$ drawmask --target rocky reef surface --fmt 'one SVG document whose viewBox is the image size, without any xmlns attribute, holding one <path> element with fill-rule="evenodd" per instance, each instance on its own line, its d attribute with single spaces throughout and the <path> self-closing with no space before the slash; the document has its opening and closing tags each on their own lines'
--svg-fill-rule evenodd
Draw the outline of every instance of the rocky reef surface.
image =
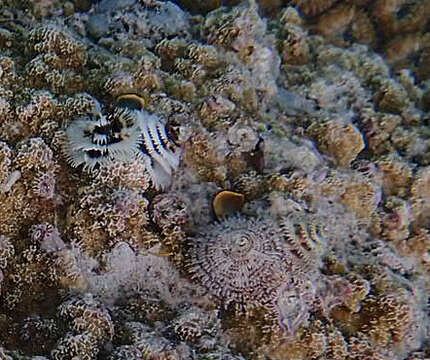
<svg viewBox="0 0 430 360">
<path fill-rule="evenodd" d="M 308 1 L 208 1 L 112 0 L 36 1 L 0 0 L 0 360 L 89 359 L 208 360 L 341 360 L 429 360 L 430 230 L 430 8 L 429 1 L 376 0 Z"/>
</svg>

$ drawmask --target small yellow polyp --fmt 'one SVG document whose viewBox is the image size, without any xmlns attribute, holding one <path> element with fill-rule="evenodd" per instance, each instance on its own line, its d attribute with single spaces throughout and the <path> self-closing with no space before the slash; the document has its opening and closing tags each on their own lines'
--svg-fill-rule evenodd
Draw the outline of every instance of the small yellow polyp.
<svg viewBox="0 0 430 360">
<path fill-rule="evenodd" d="M 116 100 L 116 105 L 120 107 L 124 107 L 133 110 L 143 110 L 145 107 L 145 100 L 139 96 L 135 94 L 123 94 L 125 95 L 120 95 Z"/>
<path fill-rule="evenodd" d="M 243 194 L 242 194 L 227 190 L 223 190 L 215 195 L 214 199 L 212 203 L 213 208 L 215 215 L 217 219 L 221 219 L 236 212 L 241 210 L 243 206 L 245 200 Z"/>
</svg>

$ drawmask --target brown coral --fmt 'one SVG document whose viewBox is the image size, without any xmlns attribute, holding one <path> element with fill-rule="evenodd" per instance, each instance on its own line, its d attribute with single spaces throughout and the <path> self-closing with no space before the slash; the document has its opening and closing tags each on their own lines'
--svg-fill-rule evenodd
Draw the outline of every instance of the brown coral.
<svg viewBox="0 0 430 360">
<path fill-rule="evenodd" d="M 8 238 L 2 235 L 0 235 L 0 270 L 5 270 L 8 264 L 8 260 L 9 262 L 13 256 L 15 252 L 13 244 L 12 244 Z"/>
<path fill-rule="evenodd" d="M 211 138 L 206 134 L 198 133 L 191 136 L 189 139 L 184 145 L 183 155 L 184 163 L 196 172 L 203 181 L 216 181 L 222 185 L 226 178 L 226 168 L 221 165 Z"/>
<path fill-rule="evenodd" d="M 335 38 L 342 34 L 346 31 L 353 21 L 356 14 L 356 7 L 348 4 L 342 4 L 329 10 L 325 13 L 320 16 L 316 25 L 316 31 L 326 37 Z"/>
<path fill-rule="evenodd" d="M 423 30 L 428 20 L 430 12 L 430 6 L 427 1 L 416 1 L 409 3 L 399 0 L 377 0 L 372 8 L 372 15 L 378 23 L 379 27 L 385 38 L 389 38 L 401 33 L 404 34 Z"/>
<path fill-rule="evenodd" d="M 314 123 L 307 129 L 307 133 L 316 140 L 319 149 L 324 153 L 332 157 L 336 164 L 340 167 L 348 167 L 350 164 L 365 147 L 363 137 L 359 130 L 352 124 L 342 124 L 340 121 L 333 120 L 320 124 Z"/>
<path fill-rule="evenodd" d="M 424 228 L 418 228 L 408 239 L 404 240 L 397 245 L 397 247 L 401 253 L 408 256 L 412 256 L 418 259 L 418 263 L 426 272 L 430 272 L 430 234 L 428 230 Z"/>
<path fill-rule="evenodd" d="M 410 188 L 412 181 L 412 170 L 409 164 L 398 159 L 382 159 L 376 162 L 377 166 L 382 172 L 382 188 L 385 195 L 395 195 L 403 197 L 409 193 Z"/>
<path fill-rule="evenodd" d="M 146 246 L 146 235 L 148 231 L 145 226 L 148 224 L 148 215 L 147 211 L 148 201 L 142 194 L 134 190 L 101 190 L 89 187 L 82 190 L 81 196 L 75 205 L 74 209 L 70 214 L 70 218 L 68 219 L 69 229 L 84 249 L 93 255 L 101 255 L 101 252 L 110 246 L 117 243 L 120 238 L 129 241 L 131 246 L 138 249 Z"/>
<path fill-rule="evenodd" d="M 221 323 L 217 316 L 218 315 L 216 310 L 210 311 L 205 311 L 197 307 L 193 307 L 184 310 L 181 315 L 174 320 L 173 328 L 175 333 L 182 341 L 186 341 L 190 343 L 196 344 L 197 347 L 201 349 L 206 350 L 214 348 L 217 336 L 218 336 L 221 329 Z"/>
<path fill-rule="evenodd" d="M 63 338 L 59 340 L 55 348 L 51 351 L 51 355 L 53 359 L 58 360 L 69 360 L 75 358 L 74 357 L 91 359 L 95 358 L 99 351 L 97 341 L 91 333 L 87 333 L 73 334 L 72 332 L 68 332 Z"/>
<path fill-rule="evenodd" d="M 308 63 L 310 60 L 310 48 L 306 36 L 305 32 L 299 27 L 292 24 L 286 23 L 282 28 L 282 40 L 280 45 L 281 51 L 281 55 L 283 62 L 288 64 L 295 65 L 302 65 Z"/>
<path fill-rule="evenodd" d="M 0 182 L 1 192 L 3 192 L 8 188 L 7 184 L 10 174 L 11 170 L 12 154 L 12 149 L 4 142 L 0 142 Z"/>
<path fill-rule="evenodd" d="M 343 194 L 340 196 L 341 202 L 354 212 L 358 216 L 362 218 L 370 218 L 375 211 L 380 201 L 381 197 L 380 188 L 369 182 L 356 182 L 346 185 Z"/>
<path fill-rule="evenodd" d="M 316 320 L 307 328 L 299 334 L 294 341 L 285 341 L 269 350 L 270 358 L 277 360 L 290 359 L 299 359 L 301 360 L 322 358 L 326 359 L 341 360 L 348 358 L 348 344 L 343 335 L 336 327 L 324 324 L 321 320 Z"/>
<path fill-rule="evenodd" d="M 7 236 L 17 231 L 24 223 L 51 221 L 54 216 L 54 209 L 56 205 L 54 201 L 55 196 L 49 198 L 55 188 L 55 184 L 51 181 L 51 186 L 45 187 L 43 181 L 43 174 L 50 173 L 55 174 L 58 167 L 53 151 L 41 138 L 30 138 L 22 142 L 18 143 L 15 149 L 13 160 L 14 167 L 10 172 L 6 181 L 3 185 L 0 194 L 0 205 L 3 209 L 0 212 L 1 216 L 0 225 L 1 232 Z M 21 221 L 16 221 L 18 216 Z"/>
<path fill-rule="evenodd" d="M 331 7 L 337 1 L 335 0 L 292 0 L 290 4 L 297 6 L 305 15 L 310 16 L 315 16 L 323 12 Z"/>
<path fill-rule="evenodd" d="M 86 57 L 85 46 L 80 42 L 75 39 L 62 28 L 51 25 L 45 25 L 31 30 L 29 34 L 29 45 L 32 51 L 36 53 L 52 53 L 61 57 L 62 65 L 58 68 L 63 68 L 78 69 L 83 67 L 86 62 Z"/>
<path fill-rule="evenodd" d="M 402 342 L 408 334 L 408 330 L 412 326 L 413 318 L 406 297 L 399 294 L 388 294 L 378 297 L 370 296 L 365 299 L 363 303 L 363 308 L 359 315 L 366 321 L 359 330 L 369 336 L 372 342 L 376 345 L 383 348 L 387 346 Z"/>
<path fill-rule="evenodd" d="M 109 313 L 105 307 L 88 293 L 86 296 L 73 298 L 62 303 L 59 308 L 59 315 L 69 324 L 70 329 L 78 333 L 84 333 L 91 334 L 94 340 L 103 343 L 105 343 L 112 340 L 114 333 L 114 328 L 112 320 Z"/>
</svg>

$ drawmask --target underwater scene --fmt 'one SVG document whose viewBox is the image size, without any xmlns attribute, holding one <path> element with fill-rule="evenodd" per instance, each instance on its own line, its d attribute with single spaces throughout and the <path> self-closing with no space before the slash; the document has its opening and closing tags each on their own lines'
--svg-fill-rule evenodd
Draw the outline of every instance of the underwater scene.
<svg viewBox="0 0 430 360">
<path fill-rule="evenodd" d="M 0 360 L 430 360 L 430 0 L 0 0 Z"/>
</svg>

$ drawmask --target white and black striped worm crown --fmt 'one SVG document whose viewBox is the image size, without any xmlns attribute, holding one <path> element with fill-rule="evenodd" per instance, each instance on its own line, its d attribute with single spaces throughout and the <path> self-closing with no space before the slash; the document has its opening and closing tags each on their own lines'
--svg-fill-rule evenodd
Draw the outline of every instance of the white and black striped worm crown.
<svg viewBox="0 0 430 360">
<path fill-rule="evenodd" d="M 178 168 L 181 150 L 166 128 L 166 124 L 157 116 L 141 109 L 131 108 L 122 104 L 107 115 L 102 114 L 99 103 L 97 103 L 92 112 L 73 121 L 66 130 L 67 143 L 64 148 L 65 155 L 73 167 L 83 165 L 83 169 L 92 172 L 102 166 L 109 166 L 112 162 L 125 161 L 137 156 L 143 161 L 156 189 L 165 189 L 170 183 L 172 173 Z"/>
</svg>

